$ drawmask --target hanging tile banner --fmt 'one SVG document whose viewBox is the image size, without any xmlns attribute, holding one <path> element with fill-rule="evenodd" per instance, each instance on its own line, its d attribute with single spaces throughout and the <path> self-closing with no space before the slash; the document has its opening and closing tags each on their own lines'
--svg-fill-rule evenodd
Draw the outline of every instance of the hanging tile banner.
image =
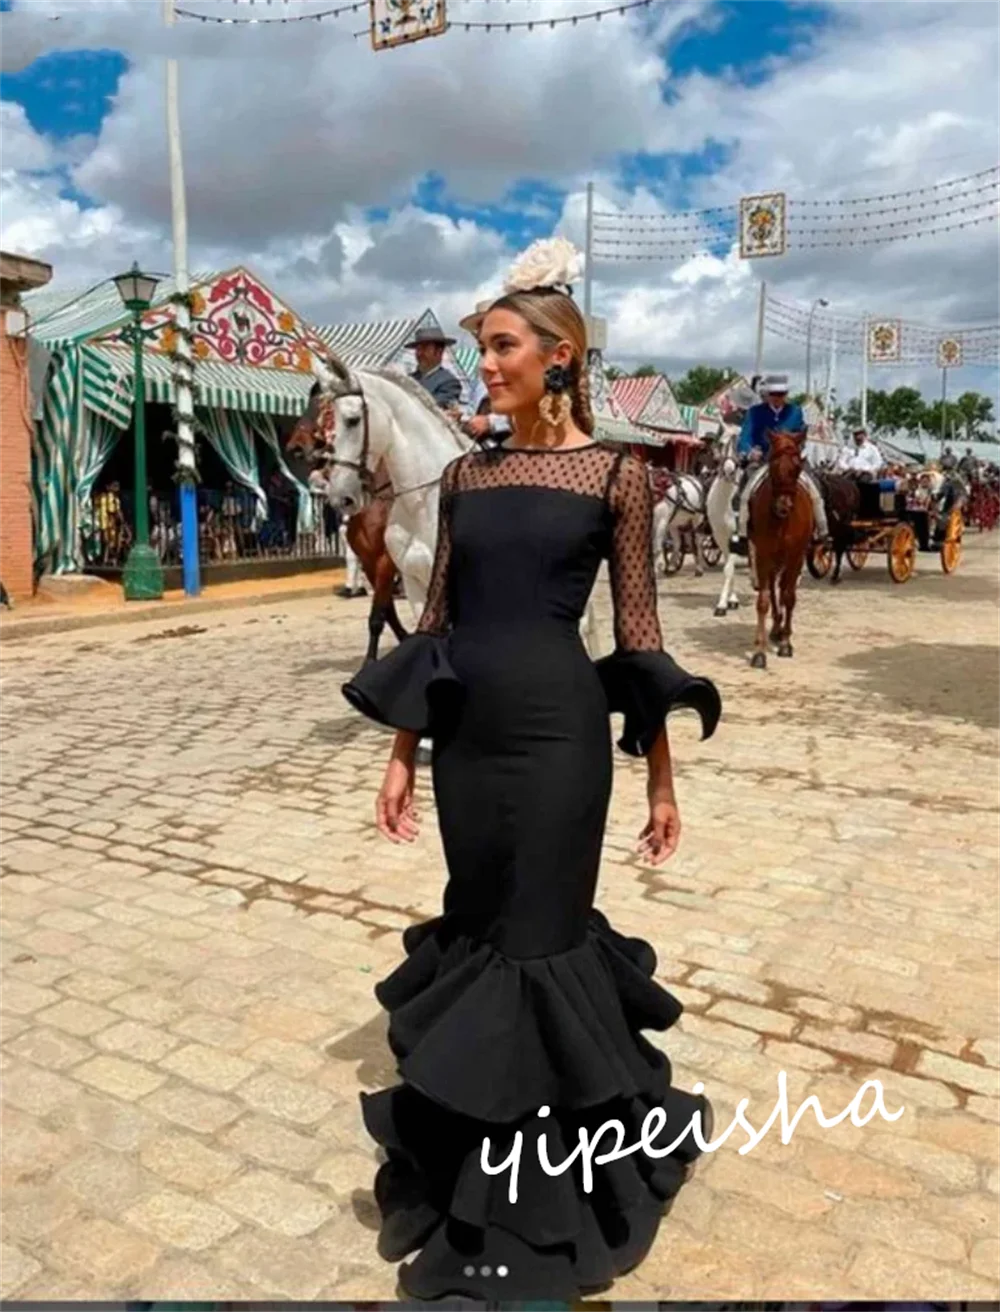
<svg viewBox="0 0 1000 1312">
<path fill-rule="evenodd" d="M 442 35 L 448 28 L 446 0 L 370 0 L 370 29 L 372 49 L 378 51 L 414 42 L 430 37 Z"/>
<path fill-rule="evenodd" d="M 901 322 L 897 319 L 871 321 L 868 330 L 868 358 L 870 363 L 898 363 L 901 356 Z"/>
<path fill-rule="evenodd" d="M 739 203 L 740 258 L 752 258 L 784 255 L 786 247 L 786 196 L 782 191 L 741 197 Z"/>
<path fill-rule="evenodd" d="M 937 358 L 938 367 L 944 369 L 961 367 L 963 362 L 962 341 L 953 337 L 945 337 L 938 342 Z"/>
</svg>

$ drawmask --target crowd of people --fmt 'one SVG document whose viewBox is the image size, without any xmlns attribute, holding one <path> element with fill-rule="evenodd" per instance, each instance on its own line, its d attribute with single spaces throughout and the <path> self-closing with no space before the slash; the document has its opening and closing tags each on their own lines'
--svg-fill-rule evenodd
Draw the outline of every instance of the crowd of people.
<svg viewBox="0 0 1000 1312">
<path fill-rule="evenodd" d="M 339 516 L 327 503 L 322 490 L 312 485 L 312 512 L 307 523 L 300 517 L 298 492 L 281 471 L 276 469 L 263 487 L 264 501 L 250 488 L 234 480 L 226 480 L 221 488 L 199 487 L 198 504 L 200 555 L 204 563 L 217 563 L 249 558 L 291 555 L 339 555 Z M 88 567 L 121 567 L 134 540 L 133 492 L 114 478 L 95 493 L 81 529 L 84 554 Z M 150 485 L 147 492 L 149 539 L 162 564 L 178 564 L 180 559 L 180 514 L 176 489 L 163 490 Z"/>
</svg>

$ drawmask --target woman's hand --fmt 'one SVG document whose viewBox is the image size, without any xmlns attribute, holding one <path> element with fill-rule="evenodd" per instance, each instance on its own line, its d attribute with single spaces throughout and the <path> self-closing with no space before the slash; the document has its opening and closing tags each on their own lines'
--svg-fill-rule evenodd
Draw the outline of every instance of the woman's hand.
<svg viewBox="0 0 1000 1312">
<path fill-rule="evenodd" d="M 639 836 L 638 853 L 650 866 L 658 866 L 667 860 L 676 850 L 680 839 L 681 825 L 679 810 L 673 793 L 650 791 L 649 806 L 649 819 Z"/>
<path fill-rule="evenodd" d="M 376 801 L 376 827 L 380 833 L 394 843 L 414 841 L 419 833 L 418 817 L 414 802 L 415 768 L 413 751 L 396 749 L 388 763 Z"/>
</svg>

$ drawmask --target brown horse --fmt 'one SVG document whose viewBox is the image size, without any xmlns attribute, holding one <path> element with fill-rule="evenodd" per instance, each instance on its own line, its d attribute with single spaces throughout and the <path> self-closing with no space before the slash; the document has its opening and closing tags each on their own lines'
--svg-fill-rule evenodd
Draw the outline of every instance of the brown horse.
<svg viewBox="0 0 1000 1312">
<path fill-rule="evenodd" d="M 376 480 L 390 495 L 378 495 L 346 521 L 346 541 L 359 560 L 373 593 L 368 622 L 369 643 L 365 659 L 366 664 L 377 658 L 380 639 L 387 623 L 399 643 L 409 635 L 398 617 L 395 601 L 398 574 L 394 563 L 386 548 L 385 533 L 391 507 L 391 490 L 381 466 L 376 472 Z M 311 391 L 307 410 L 296 422 L 286 448 L 292 456 L 299 455 L 308 463 L 314 463 L 324 449 L 332 454 L 335 426 L 334 405 L 323 397 L 318 382 Z"/>
<path fill-rule="evenodd" d="M 854 542 L 853 521 L 860 517 L 860 490 L 857 480 L 837 474 L 827 473 L 819 476 L 818 481 L 825 504 L 832 548 L 835 558 L 834 569 L 830 580 L 832 585 L 840 583 L 843 558 Z"/>
<path fill-rule="evenodd" d="M 814 531 L 814 518 L 809 494 L 798 482 L 803 463 L 804 432 L 771 431 L 768 474 L 751 497 L 749 535 L 751 558 L 757 586 L 757 627 L 754 654 L 750 664 L 755 668 L 765 668 L 767 663 L 767 643 L 766 626 L 769 608 L 774 613 L 770 639 L 777 644 L 779 657 L 791 657 L 793 653 L 791 638 L 797 584 Z"/>
</svg>

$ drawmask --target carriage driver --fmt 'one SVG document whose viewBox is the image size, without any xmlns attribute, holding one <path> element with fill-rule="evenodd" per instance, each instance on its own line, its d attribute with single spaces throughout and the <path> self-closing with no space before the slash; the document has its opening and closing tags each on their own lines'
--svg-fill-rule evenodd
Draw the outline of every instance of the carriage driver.
<svg viewBox="0 0 1000 1312">
<path fill-rule="evenodd" d="M 737 494 L 739 503 L 737 534 L 729 546 L 735 554 L 746 555 L 748 550 L 747 539 L 750 499 L 767 473 L 768 430 L 803 432 L 806 426 L 801 406 L 787 401 L 788 379 L 783 375 L 768 375 L 760 383 L 762 403 L 753 406 L 746 413 L 737 445 L 737 455 L 748 458 L 749 462 L 756 465 Z M 820 488 L 809 471 L 803 468 L 799 481 L 808 493 L 813 507 L 815 536 L 821 540 L 828 535 L 827 521 Z"/>
</svg>

